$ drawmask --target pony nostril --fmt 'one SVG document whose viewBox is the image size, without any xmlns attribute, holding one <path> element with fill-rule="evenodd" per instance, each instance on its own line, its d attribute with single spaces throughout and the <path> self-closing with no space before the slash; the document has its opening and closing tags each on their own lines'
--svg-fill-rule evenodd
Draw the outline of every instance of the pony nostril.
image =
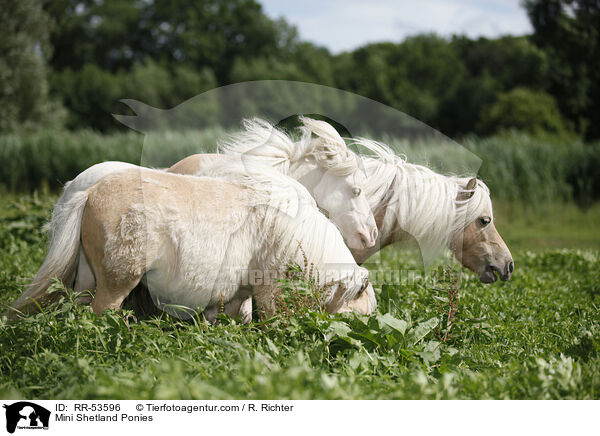
<svg viewBox="0 0 600 436">
<path fill-rule="evenodd" d="M 508 271 L 511 275 L 513 273 L 514 269 L 514 263 L 515 262 L 511 261 L 508 266 Z"/>
<path fill-rule="evenodd" d="M 374 243 L 377 239 L 378 235 L 378 231 L 377 227 L 373 227 L 373 228 L 371 232 L 371 239 Z"/>
</svg>

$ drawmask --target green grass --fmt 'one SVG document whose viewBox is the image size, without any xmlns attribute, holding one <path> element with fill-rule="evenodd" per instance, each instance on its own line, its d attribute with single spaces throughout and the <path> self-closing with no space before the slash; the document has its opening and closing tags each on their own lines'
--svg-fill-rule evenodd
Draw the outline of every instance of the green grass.
<svg viewBox="0 0 600 436">
<path fill-rule="evenodd" d="M 458 298 L 455 302 L 449 290 L 456 289 L 451 279 L 434 282 L 433 277 L 376 287 L 380 312 L 369 318 L 354 315 L 334 316 L 300 307 L 293 316 L 280 316 L 245 326 L 223 317 L 217 325 L 209 325 L 198 319 L 184 322 L 166 316 L 136 320 L 130 311 L 110 312 L 99 318 L 86 306 L 73 305 L 68 296 L 45 312 L 9 325 L 0 323 L 0 397 L 51 398 L 191 398 L 214 399 L 245 398 L 343 399 L 530 398 L 600 398 L 600 246 L 583 244 L 586 248 L 526 250 L 527 233 L 537 234 L 534 217 L 525 212 L 514 222 L 510 233 L 508 220 L 497 224 L 513 250 L 516 268 L 511 282 L 483 285 L 469 272 L 463 272 Z M 14 299 L 42 262 L 45 252 L 41 227 L 48 216 L 54 197 L 8 196 L 0 197 L 0 307 Z M 562 208 L 555 209 L 555 217 L 539 215 L 536 219 L 548 226 L 539 231 L 550 246 L 559 244 L 561 238 L 579 234 L 569 245 L 577 247 L 586 233 L 593 240 L 598 241 L 597 227 L 584 227 L 594 220 L 580 211 Z M 411 252 L 403 252 L 386 248 L 374 269 L 416 269 L 417 262 Z M 455 319 L 446 338 L 449 307 L 457 309 Z M 544 232 L 562 227 L 567 229 L 555 240 Z M 521 242 L 512 248 L 511 239 Z M 598 214 L 597 207 L 587 213 Z"/>
<path fill-rule="evenodd" d="M 600 203 L 595 203 L 588 208 L 582 209 L 571 203 L 554 203 L 534 205 L 533 204 L 525 205 L 521 203 L 504 201 L 494 201 L 495 224 L 504 239 L 512 250 L 523 249 L 542 250 L 552 248 L 600 248 Z"/>
</svg>

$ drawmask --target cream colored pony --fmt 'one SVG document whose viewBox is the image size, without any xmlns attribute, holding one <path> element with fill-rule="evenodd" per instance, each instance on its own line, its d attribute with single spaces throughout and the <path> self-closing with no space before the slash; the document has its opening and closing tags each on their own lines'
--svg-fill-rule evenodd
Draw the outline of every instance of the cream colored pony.
<svg viewBox="0 0 600 436">
<path fill-rule="evenodd" d="M 374 157 L 362 156 L 367 176 L 365 187 L 365 192 L 374 213 L 379 232 L 377 244 L 372 248 L 350 248 L 357 263 L 361 264 L 377 251 L 393 243 L 414 239 L 418 244 L 425 264 L 431 263 L 443 250 L 449 248 L 462 264 L 476 273 L 483 283 L 495 282 L 497 273 L 503 281 L 509 280 L 514 270 L 514 263 L 510 252 L 494 225 L 492 204 L 487 186 L 479 179 L 441 175 L 423 166 L 406 163 L 385 145 L 365 139 L 358 139 L 356 143 L 374 152 Z M 241 304 L 246 318 L 251 311 L 252 302 L 250 298 Z M 202 159 L 211 159 L 206 155 L 195 155 L 182 161 L 190 160 L 201 165 Z"/>
<path fill-rule="evenodd" d="M 324 303 L 329 312 L 355 310 L 367 314 L 374 310 L 376 303 L 367 270 L 356 265 L 338 230 L 317 208 L 309 193 L 292 179 L 264 169 L 261 176 L 248 177 L 244 168 L 235 170 L 229 165 L 215 171 L 228 176 L 222 179 L 168 174 L 161 171 L 136 168 L 107 176 L 87 190 L 75 193 L 61 208 L 66 224 L 52 241 L 60 241 L 60 247 L 50 246 L 47 262 L 55 266 L 60 279 L 66 282 L 73 276 L 81 248 L 96 279 L 96 292 L 92 305 L 96 314 L 118 306 L 144 276 L 152 297 L 160 307 L 179 316 L 186 316 L 188 308 L 204 310 L 211 314 L 220 305 L 254 296 L 261 310 L 269 314 L 274 311 L 273 293 L 290 263 L 303 264 L 304 254 L 313 265 L 317 282 L 325 288 Z M 23 296 L 12 306 L 22 309 L 34 301 L 43 302 L 44 292 L 40 294 Z M 247 275 L 258 271 L 262 277 L 260 282 L 249 281 Z M 235 313 L 239 306 L 230 308 Z"/>
<path fill-rule="evenodd" d="M 175 164 L 166 171 L 181 174 L 208 175 L 211 167 L 222 161 L 235 168 L 243 161 L 246 168 L 253 163 L 267 164 L 286 174 L 290 167 L 294 168 L 293 174 L 297 175 L 314 196 L 319 206 L 341 230 L 348 244 L 353 247 L 372 247 L 377 239 L 377 230 L 373 216 L 363 191 L 364 176 L 356 156 L 350 151 L 334 128 L 325 122 L 303 118 L 302 140 L 296 144 L 289 137 L 266 122 L 258 119 L 245 121 L 246 130 L 230 139 L 225 147 L 230 155 L 204 154 L 191 156 Z M 63 243 L 57 235 L 65 235 L 64 228 L 67 223 L 64 206 L 78 192 L 84 191 L 106 175 L 140 167 L 122 162 L 105 162 L 91 167 L 66 184 L 65 188 L 54 209 L 50 225 L 50 247 L 62 247 Z M 20 306 L 35 295 L 43 295 L 52 275 L 64 277 L 66 286 L 73 286 L 76 291 L 91 290 L 96 287 L 96 280 L 84 254 L 79 253 L 78 268 L 69 278 L 55 263 L 57 257 L 49 254 L 29 287 L 13 305 L 16 310 L 24 310 Z M 243 304 L 241 316 L 246 319 L 252 312 L 251 300 Z M 248 155 L 241 155 L 245 150 L 249 151 Z"/>
</svg>

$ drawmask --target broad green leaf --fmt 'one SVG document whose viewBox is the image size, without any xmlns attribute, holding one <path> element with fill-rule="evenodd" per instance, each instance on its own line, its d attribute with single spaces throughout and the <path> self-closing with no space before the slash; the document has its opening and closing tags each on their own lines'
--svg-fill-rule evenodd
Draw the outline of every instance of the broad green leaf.
<svg viewBox="0 0 600 436">
<path fill-rule="evenodd" d="M 408 327 L 408 322 L 395 318 L 391 314 L 387 313 L 386 314 L 378 316 L 378 320 L 382 323 L 388 326 L 404 335 Z"/>
<path fill-rule="evenodd" d="M 430 341 L 425 344 L 423 351 L 417 353 L 424 361 L 428 365 L 436 362 L 440 359 L 441 355 L 440 346 L 440 342 L 436 341 Z"/>
<path fill-rule="evenodd" d="M 351 332 L 351 328 L 346 324 L 342 322 L 336 322 L 331 323 L 327 330 L 325 334 L 325 340 L 330 341 L 335 337 L 344 338 L 348 338 L 348 333 Z"/>
<path fill-rule="evenodd" d="M 420 323 L 413 329 L 411 330 L 410 335 L 411 341 L 413 345 L 417 344 L 419 342 L 432 331 L 439 323 L 439 318 L 435 317 Z"/>
</svg>

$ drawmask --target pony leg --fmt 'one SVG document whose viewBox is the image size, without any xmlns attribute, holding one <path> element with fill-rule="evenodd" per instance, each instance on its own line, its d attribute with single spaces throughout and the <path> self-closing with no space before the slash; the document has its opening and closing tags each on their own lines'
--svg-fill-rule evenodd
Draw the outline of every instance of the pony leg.
<svg viewBox="0 0 600 436">
<path fill-rule="evenodd" d="M 274 298 L 274 291 L 276 290 L 276 286 L 261 285 L 257 285 L 253 287 L 253 294 L 256 300 L 258 312 L 264 317 L 270 317 L 274 315 L 276 311 L 276 308 Z"/>
<path fill-rule="evenodd" d="M 206 308 L 204 311 L 204 316 L 206 320 L 207 321 L 212 324 L 216 323 L 217 316 L 219 312 L 219 307 L 217 306 L 213 306 Z"/>
<path fill-rule="evenodd" d="M 252 322 L 252 297 L 247 297 L 246 299 L 236 298 L 230 301 L 224 305 L 223 312 L 231 317 L 239 316 L 242 323 L 246 324 Z M 204 314 L 206 320 L 212 323 L 216 322 L 216 319 L 219 312 L 219 306 L 214 305 L 205 309 Z"/>
<path fill-rule="evenodd" d="M 234 298 L 224 305 L 223 312 L 229 316 L 231 317 L 235 317 L 239 315 L 240 308 L 242 303 L 242 299 L 240 298 Z"/>
<path fill-rule="evenodd" d="M 142 260 L 137 260 L 137 267 L 132 270 L 119 272 L 107 269 L 102 261 L 103 257 L 99 252 L 92 252 L 89 258 L 91 266 L 96 278 L 96 292 L 91 305 L 94 312 L 98 315 L 109 309 L 119 309 L 125 298 L 131 293 L 141 280 L 145 272 L 141 266 Z"/>
<path fill-rule="evenodd" d="M 98 281 L 96 293 L 91 305 L 94 312 L 98 315 L 102 314 L 105 310 L 112 309 L 116 309 L 120 308 L 123 301 L 137 285 L 141 279 L 142 275 L 125 281 L 121 281 L 117 284 L 108 287 L 104 280 L 99 279 Z"/>
<path fill-rule="evenodd" d="M 81 304 L 89 304 L 92 300 L 93 297 L 92 292 L 95 288 L 96 283 L 94 275 L 82 249 L 80 249 L 78 266 L 75 283 L 73 288 L 75 292 L 80 294 L 77 298 L 77 302 Z"/>
<path fill-rule="evenodd" d="M 97 229 L 102 229 L 102 224 L 94 214 L 88 213 L 87 208 L 83 215 L 81 231 L 82 251 L 96 280 L 96 292 L 91 305 L 94 312 L 99 315 L 108 309 L 119 309 L 123 301 L 141 280 L 145 272 L 146 259 L 142 256 L 128 256 L 127 252 L 107 266 L 105 257 L 106 237 L 105 232 Z M 139 253 L 141 247 L 135 247 Z"/>
<path fill-rule="evenodd" d="M 252 322 L 252 297 L 248 297 L 244 299 L 239 297 L 228 302 L 224 307 L 224 312 L 231 317 L 240 317 L 242 323 L 246 324 Z"/>
<path fill-rule="evenodd" d="M 239 315 L 241 319 L 242 323 L 247 324 L 251 322 L 252 320 L 252 297 L 250 296 L 245 299 L 241 304 L 240 308 L 239 309 Z"/>
</svg>

